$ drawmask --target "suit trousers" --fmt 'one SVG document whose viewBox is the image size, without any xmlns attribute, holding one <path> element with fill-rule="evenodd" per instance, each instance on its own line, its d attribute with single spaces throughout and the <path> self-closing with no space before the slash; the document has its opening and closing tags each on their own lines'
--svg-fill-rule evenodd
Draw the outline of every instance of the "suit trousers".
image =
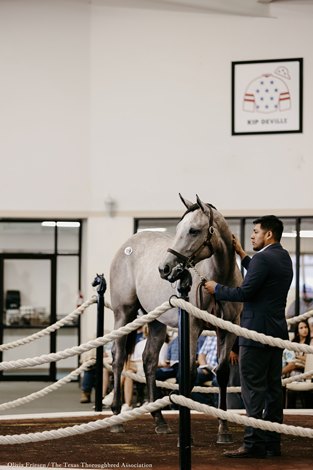
<svg viewBox="0 0 313 470">
<path fill-rule="evenodd" d="M 273 422 L 282 423 L 283 419 L 283 391 L 281 382 L 282 366 L 282 349 L 268 346 L 260 347 L 240 346 L 239 360 L 240 366 L 241 392 L 246 411 L 248 416 Z M 247 426 L 244 435 L 244 444 L 245 448 L 262 452 L 265 450 L 280 448 L 280 434 L 275 432 L 265 431 Z"/>
</svg>

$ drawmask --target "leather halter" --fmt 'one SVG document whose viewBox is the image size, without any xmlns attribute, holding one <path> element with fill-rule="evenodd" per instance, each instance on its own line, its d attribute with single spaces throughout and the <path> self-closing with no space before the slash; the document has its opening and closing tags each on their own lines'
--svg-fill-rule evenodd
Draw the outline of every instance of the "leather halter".
<svg viewBox="0 0 313 470">
<path fill-rule="evenodd" d="M 207 236 L 203 243 L 190 255 L 192 256 L 187 257 L 176 251 L 170 248 L 166 250 L 178 258 L 177 259 L 185 266 L 188 267 L 194 267 L 196 263 L 195 264 L 195 259 L 197 255 L 202 249 L 203 248 L 207 246 L 210 250 L 211 253 L 209 257 L 213 256 L 214 250 L 211 241 L 211 239 L 214 233 L 213 220 L 213 211 L 211 205 L 208 205 L 210 213 L 209 218 L 209 224 Z"/>
</svg>

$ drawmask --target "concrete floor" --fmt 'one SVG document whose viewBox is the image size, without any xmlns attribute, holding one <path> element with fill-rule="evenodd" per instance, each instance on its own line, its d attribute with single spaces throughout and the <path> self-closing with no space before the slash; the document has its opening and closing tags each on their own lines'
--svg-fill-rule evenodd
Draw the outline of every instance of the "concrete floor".
<svg viewBox="0 0 313 470">
<path fill-rule="evenodd" d="M 92 394 L 92 403 L 84 404 L 80 404 L 80 387 L 78 382 L 71 382 L 64 385 L 57 390 L 50 393 L 44 397 L 34 400 L 29 403 L 5 410 L 0 410 L 0 418 L 8 417 L 13 419 L 22 415 L 38 414 L 55 413 L 64 415 L 64 413 L 85 413 L 89 414 L 94 412 L 94 391 Z M 5 403 L 41 390 L 49 385 L 49 382 L 30 382 L 0 381 L 0 403 Z"/>
</svg>

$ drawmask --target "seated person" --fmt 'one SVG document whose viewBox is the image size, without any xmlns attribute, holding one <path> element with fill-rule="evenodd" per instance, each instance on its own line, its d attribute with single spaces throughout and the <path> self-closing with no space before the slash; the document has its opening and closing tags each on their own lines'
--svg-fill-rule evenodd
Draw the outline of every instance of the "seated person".
<svg viewBox="0 0 313 470">
<path fill-rule="evenodd" d="M 301 352 L 296 352 L 289 350 L 285 349 L 283 352 L 282 361 L 282 376 L 283 378 L 295 376 L 300 374 L 304 372 L 306 354 Z M 309 326 L 307 321 L 301 320 L 303 321 L 298 322 L 295 329 L 295 335 L 293 341 L 302 344 L 310 344 Z M 288 408 L 296 408 L 297 400 L 299 397 L 304 404 L 308 396 L 306 393 L 292 391 L 288 391 Z M 285 388 L 283 392 L 286 392 Z"/>
<path fill-rule="evenodd" d="M 92 391 L 96 384 L 96 365 L 94 364 L 84 371 L 81 384 L 81 392 L 80 403 L 85 404 L 91 402 L 91 395 Z M 110 378 L 110 374 L 109 370 L 105 367 L 103 367 L 103 397 L 107 394 L 109 387 Z M 103 361 L 109 364 L 113 363 L 112 362 L 112 353 L 111 355 L 112 342 L 105 344 L 104 346 Z M 96 359 L 96 349 L 92 349 L 82 354 L 81 363 L 85 362 L 91 359 Z"/>
<path fill-rule="evenodd" d="M 146 344 L 148 332 L 148 327 L 149 326 L 145 325 L 138 329 L 136 337 L 136 342 L 133 353 L 131 355 L 125 365 L 124 370 L 139 374 L 144 376 L 144 371 L 143 366 L 142 355 Z M 132 378 L 125 376 L 122 380 L 123 385 L 124 389 L 124 402 L 125 402 L 122 406 L 122 411 L 128 411 L 132 409 L 133 405 L 133 399 L 134 381 Z M 137 398 L 137 405 L 139 406 L 143 405 L 144 399 L 145 383 L 136 382 Z"/>
<path fill-rule="evenodd" d="M 178 375 L 179 357 L 179 349 L 178 336 L 175 336 L 169 343 L 167 349 L 167 354 L 164 366 L 162 367 L 158 367 L 156 371 L 156 380 L 164 381 L 170 378 L 175 378 L 177 382 Z"/>
<path fill-rule="evenodd" d="M 239 342 L 237 337 L 232 349 L 230 353 L 230 372 L 228 384 L 229 387 L 236 387 L 241 385 L 240 381 L 239 364 Z M 243 409 L 244 407 L 243 401 L 240 392 L 236 393 L 227 393 L 227 409 Z"/>
<path fill-rule="evenodd" d="M 194 384 L 196 386 L 203 386 L 207 382 L 211 382 L 212 386 L 218 386 L 216 375 L 214 371 L 218 363 L 217 352 L 217 336 L 207 336 L 204 341 L 198 355 L 198 364 L 197 373 Z M 218 394 L 205 393 L 197 392 L 192 392 L 191 398 L 198 402 L 214 406 L 217 406 L 218 402 Z"/>
</svg>

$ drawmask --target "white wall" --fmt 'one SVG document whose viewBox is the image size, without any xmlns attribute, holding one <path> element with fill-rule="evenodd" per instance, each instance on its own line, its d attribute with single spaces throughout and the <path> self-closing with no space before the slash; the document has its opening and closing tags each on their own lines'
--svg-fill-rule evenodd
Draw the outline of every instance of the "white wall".
<svg viewBox="0 0 313 470">
<path fill-rule="evenodd" d="M 112 258 L 119 245 L 132 233 L 134 215 L 179 215 L 182 209 L 178 196 L 179 191 L 192 200 L 197 192 L 203 200 L 212 202 L 225 214 L 253 214 L 270 211 L 279 214 L 313 214 L 311 138 L 313 97 L 312 81 L 313 5 L 311 1 L 275 1 L 269 8 L 272 17 L 255 18 L 214 13 L 194 8 L 166 7 L 164 2 L 83 0 L 0 0 L 0 74 L 1 78 L 0 153 L 1 162 L 0 215 L 23 215 L 40 216 L 51 213 L 87 217 L 84 244 L 84 287 L 85 299 L 91 294 L 90 284 L 96 272 L 104 272 L 107 277 Z M 302 134 L 231 136 L 231 61 L 291 58 L 304 58 L 304 126 Z M 104 201 L 109 195 L 117 202 L 118 215 L 113 219 L 104 214 Z M 92 336 L 91 330 L 86 326 L 86 336 Z"/>
<path fill-rule="evenodd" d="M 84 292 L 86 300 L 97 293 L 96 289 L 92 288 L 91 284 L 97 273 L 103 274 L 107 282 L 107 290 L 105 294 L 105 300 L 110 302 L 109 270 L 111 261 L 115 253 L 119 247 L 133 232 L 133 222 L 131 218 L 118 217 L 114 218 L 90 217 L 84 231 L 84 236 L 85 242 L 83 256 L 83 264 L 85 267 L 83 275 Z M 82 330 L 82 338 L 87 339 L 93 339 L 96 334 L 97 304 L 87 309 L 81 318 Z M 110 331 L 113 327 L 113 315 L 111 309 L 105 309 L 105 329 Z"/>
<path fill-rule="evenodd" d="M 109 193 L 117 202 L 121 211 L 178 209 L 180 205 L 177 195 L 179 191 L 192 197 L 197 193 L 222 209 L 234 209 L 238 211 L 248 209 L 312 209 L 310 182 L 313 166 L 310 134 L 313 93 L 310 84 L 313 67 L 311 54 L 313 9 L 312 4 L 288 11 L 288 3 L 273 5 L 274 18 L 257 18 L 173 11 L 106 7 L 106 2 L 98 0 L 92 10 L 91 53 L 91 133 L 93 168 L 92 206 L 100 211 L 103 206 L 103 194 Z M 304 57 L 304 133 L 298 134 L 247 136 L 231 136 L 231 62 L 241 60 L 288 58 Z M 103 173 L 113 176 L 103 181 Z"/>
<path fill-rule="evenodd" d="M 87 0 L 0 0 L 0 74 L 1 78 L 0 97 L 1 108 L 0 119 L 0 157 L 1 161 L 0 210 L 4 215 L 16 212 L 29 213 L 39 211 L 45 212 L 80 211 L 89 208 L 90 167 L 89 152 L 89 21 L 90 9 Z"/>
</svg>

